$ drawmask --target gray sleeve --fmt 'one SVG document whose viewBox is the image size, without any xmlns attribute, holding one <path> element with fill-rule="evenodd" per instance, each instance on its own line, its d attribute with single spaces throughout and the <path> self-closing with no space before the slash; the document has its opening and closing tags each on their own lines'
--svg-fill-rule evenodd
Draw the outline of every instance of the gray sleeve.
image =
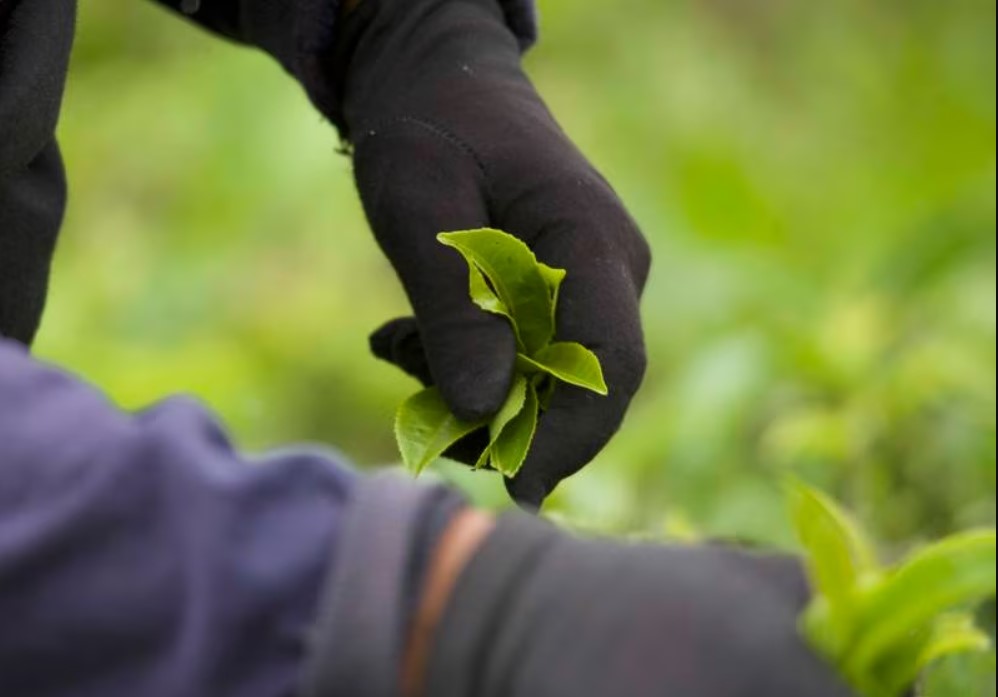
<svg viewBox="0 0 998 697">
<path fill-rule="evenodd" d="M 385 474 L 366 479 L 358 486 L 339 537 L 337 554 L 344 562 L 337 564 L 327 581 L 305 671 L 302 692 L 303 697 L 400 697 L 400 663 L 410 620 L 421 585 L 428 554 L 449 519 L 466 503 L 458 493 L 445 487 L 420 485 L 401 475 Z"/>
</svg>

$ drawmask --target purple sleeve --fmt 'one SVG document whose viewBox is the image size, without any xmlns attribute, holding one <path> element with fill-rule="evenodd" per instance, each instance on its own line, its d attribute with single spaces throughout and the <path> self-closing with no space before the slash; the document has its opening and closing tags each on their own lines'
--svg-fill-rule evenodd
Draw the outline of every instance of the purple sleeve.
<svg viewBox="0 0 998 697">
<path fill-rule="evenodd" d="M 267 697 L 292 694 L 300 678 L 309 633 L 337 542 L 346 504 L 359 478 L 350 470 L 319 453 L 285 453 L 250 462 L 233 451 L 219 428 L 196 403 L 174 398 L 136 416 L 122 413 L 91 389 L 59 371 L 32 360 L 21 347 L 0 339 L 0 695 L 189 697 L 231 695 Z"/>
</svg>

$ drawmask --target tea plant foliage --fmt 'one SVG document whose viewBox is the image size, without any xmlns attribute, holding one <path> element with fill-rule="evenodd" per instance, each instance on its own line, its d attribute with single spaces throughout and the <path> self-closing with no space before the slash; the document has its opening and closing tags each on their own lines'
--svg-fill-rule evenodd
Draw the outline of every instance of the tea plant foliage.
<svg viewBox="0 0 998 697">
<path fill-rule="evenodd" d="M 436 387 L 429 387 L 407 399 L 396 413 L 395 435 L 405 464 L 416 473 L 443 454 L 454 443 L 474 431 L 486 427 L 489 435 L 488 445 L 475 463 L 476 468 L 490 466 L 508 477 L 513 477 L 524 463 L 538 420 L 558 381 L 606 395 L 608 391 L 597 355 L 579 343 L 555 341 L 555 315 L 559 290 L 567 272 L 542 264 L 522 241 L 497 229 L 483 229 L 441 233 L 437 240 L 461 254 L 469 268 L 469 293 L 473 302 L 483 310 L 505 317 L 515 334 L 517 345 L 516 372 L 506 400 L 494 417 L 479 421 L 461 421 L 451 413 Z"/>
<path fill-rule="evenodd" d="M 800 483 L 792 482 L 789 486 L 793 523 L 804 550 L 814 596 L 801 619 L 802 629 L 811 643 L 837 666 L 847 680 L 865 697 L 897 697 L 917 681 L 922 671 L 934 661 L 957 652 L 989 650 L 990 638 L 975 626 L 970 612 L 975 604 L 995 595 L 996 577 L 995 532 L 992 528 L 959 533 L 922 548 L 894 566 L 879 565 L 872 545 L 856 522 L 830 498 Z"/>
</svg>

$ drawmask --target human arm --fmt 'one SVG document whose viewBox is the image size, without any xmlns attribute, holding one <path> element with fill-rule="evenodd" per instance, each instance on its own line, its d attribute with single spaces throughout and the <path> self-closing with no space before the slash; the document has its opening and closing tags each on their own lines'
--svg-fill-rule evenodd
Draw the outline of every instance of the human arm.
<svg viewBox="0 0 998 697">
<path fill-rule="evenodd" d="M 362 0 L 337 22 L 331 43 L 317 34 L 292 41 L 265 36 L 247 19 L 244 33 L 276 54 L 352 147 L 357 185 L 376 238 L 394 266 L 416 315 L 390 322 L 372 336 L 372 350 L 425 382 L 438 385 L 446 402 L 457 416 L 473 421 L 496 412 L 508 393 L 516 360 L 516 342 L 509 323 L 474 306 L 467 295 L 467 271 L 456 253 L 439 245 L 434 237 L 441 231 L 490 226 L 509 231 L 527 242 L 542 261 L 569 272 L 561 290 L 556 339 L 584 343 L 601 358 L 610 393 L 602 398 L 577 387 L 559 386 L 543 416 L 529 455 L 519 475 L 506 484 L 520 504 L 536 509 L 560 481 L 587 464 L 617 431 L 643 376 L 646 361 L 638 303 L 649 269 L 650 250 L 618 196 L 561 129 L 521 67 L 521 53 L 537 36 L 532 4 L 523 0 Z M 294 27 L 321 29 L 330 24 L 305 15 Z M 192 18 L 212 24 L 208 2 Z M 313 2 L 285 3 L 305 14 L 314 10 Z M 302 55 L 286 46 L 328 46 Z M 280 28 L 278 22 L 259 23 L 269 32 Z M 476 459 L 474 438 L 465 449 Z M 248 16 L 256 3 L 243 0 Z"/>
<path fill-rule="evenodd" d="M 698 697 L 843 697 L 847 693 L 797 636 L 795 618 L 808 593 L 795 561 L 718 547 L 662 547 L 580 539 L 518 512 L 497 519 L 470 509 L 454 491 L 393 476 L 361 476 L 314 449 L 248 459 L 233 449 L 211 416 L 191 401 L 175 399 L 131 416 L 77 380 L 31 359 L 20 346 L 0 340 L 0 618 L 0 693 L 55 697 L 286 695 L 299 688 L 304 696 L 404 697 L 603 697 L 683 694 Z"/>
<path fill-rule="evenodd" d="M 589 540 L 566 534 L 518 512 L 496 519 L 480 512 L 468 510 L 452 519 L 433 554 L 403 659 L 401 691 L 381 683 L 363 696 L 442 697 L 668 697 L 675 694 L 691 697 L 852 697 L 830 666 L 811 652 L 798 633 L 796 618 L 810 595 L 799 562 L 790 556 L 751 552 L 723 546 L 674 546 Z M 328 677 L 342 684 L 364 685 L 389 671 L 384 652 L 375 650 L 364 656 L 333 657 Z M 385 599 L 346 590 L 324 609 L 333 618 L 343 612 L 365 614 L 365 604 Z M 338 693 L 320 679 L 306 695 L 321 697 Z M 321 651 L 314 656 L 315 674 L 322 677 L 327 658 Z"/>
</svg>

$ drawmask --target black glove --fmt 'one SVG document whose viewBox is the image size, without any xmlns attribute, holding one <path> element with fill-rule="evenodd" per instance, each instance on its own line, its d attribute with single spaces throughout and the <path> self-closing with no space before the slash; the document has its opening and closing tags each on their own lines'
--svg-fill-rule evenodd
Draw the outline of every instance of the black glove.
<svg viewBox="0 0 998 697">
<path fill-rule="evenodd" d="M 427 381 L 435 382 L 456 415 L 471 420 L 495 413 L 511 385 L 516 349 L 514 335 L 506 320 L 478 309 L 469 299 L 467 267 L 458 254 L 435 241 L 438 232 L 492 226 L 519 236 L 547 264 L 568 270 L 559 298 L 556 339 L 584 343 L 600 357 L 611 394 L 605 397 L 561 384 L 540 421 L 534 443 L 520 474 L 507 485 L 519 502 L 537 507 L 559 482 L 586 464 L 617 430 L 646 366 L 637 301 L 649 270 L 649 249 L 615 193 L 563 133 L 522 71 L 518 42 L 507 26 L 498 0 L 364 0 L 340 25 L 332 68 L 342 113 L 332 115 L 353 146 L 357 185 L 375 235 L 400 277 L 417 317 L 391 322 L 371 338 L 375 353 Z"/>
<path fill-rule="evenodd" d="M 460 577 L 437 629 L 424 694 L 442 697 L 846 697 L 852 694 L 829 667 L 806 647 L 798 634 L 796 619 L 809 594 L 799 563 L 788 557 L 759 555 L 724 547 L 668 547 L 585 541 L 570 537 L 538 521 L 519 516 L 501 521 Z"/>
</svg>

